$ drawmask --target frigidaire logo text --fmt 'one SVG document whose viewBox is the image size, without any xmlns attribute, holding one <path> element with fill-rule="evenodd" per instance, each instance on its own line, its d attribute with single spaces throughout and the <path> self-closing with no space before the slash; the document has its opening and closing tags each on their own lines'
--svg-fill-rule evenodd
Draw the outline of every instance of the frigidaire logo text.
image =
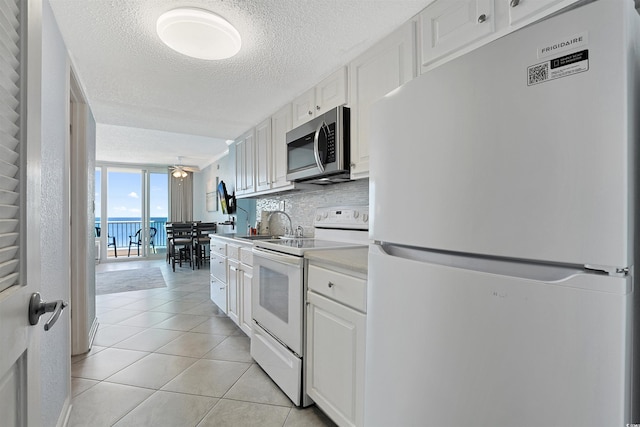
<svg viewBox="0 0 640 427">
<path fill-rule="evenodd" d="M 541 49 L 541 53 L 546 53 L 551 52 L 558 49 L 563 48 L 570 46 L 574 44 L 581 43 L 583 40 L 583 36 L 579 36 L 572 39 L 565 41 L 549 46 L 545 47 Z"/>
</svg>

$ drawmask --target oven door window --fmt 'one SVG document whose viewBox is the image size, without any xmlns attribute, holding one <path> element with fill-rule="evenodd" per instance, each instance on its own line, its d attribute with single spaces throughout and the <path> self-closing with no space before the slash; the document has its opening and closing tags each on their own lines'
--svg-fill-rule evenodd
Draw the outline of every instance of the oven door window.
<svg viewBox="0 0 640 427">
<path fill-rule="evenodd" d="M 287 324 L 289 321 L 289 277 L 286 275 L 268 268 L 264 266 L 260 266 L 259 301 L 260 306 Z"/>
<path fill-rule="evenodd" d="M 297 354 L 302 354 L 302 316 L 303 294 L 303 258 L 281 254 L 262 254 L 254 250 L 254 275 L 252 281 L 252 317 L 264 329 L 284 343 Z"/>
</svg>

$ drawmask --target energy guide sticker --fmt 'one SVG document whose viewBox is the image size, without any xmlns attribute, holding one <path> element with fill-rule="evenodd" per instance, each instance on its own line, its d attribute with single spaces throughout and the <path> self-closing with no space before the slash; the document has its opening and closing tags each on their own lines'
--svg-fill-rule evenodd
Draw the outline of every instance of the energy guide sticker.
<svg viewBox="0 0 640 427">
<path fill-rule="evenodd" d="M 559 57 L 551 59 L 545 62 L 534 65 L 527 68 L 527 85 L 530 86 L 588 71 L 589 67 L 589 53 L 587 49 L 581 51 L 572 53 Z"/>
</svg>

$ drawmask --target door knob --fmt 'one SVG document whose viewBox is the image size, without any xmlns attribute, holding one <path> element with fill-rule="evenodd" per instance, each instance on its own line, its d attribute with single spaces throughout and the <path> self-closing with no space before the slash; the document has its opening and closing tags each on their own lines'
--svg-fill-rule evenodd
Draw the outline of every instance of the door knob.
<svg viewBox="0 0 640 427">
<path fill-rule="evenodd" d="M 44 325 L 44 330 L 47 331 L 55 324 L 64 308 L 67 307 L 67 303 L 61 300 L 51 301 L 53 302 L 47 302 L 42 299 L 39 293 L 33 293 L 31 296 L 29 306 L 29 321 L 30 325 L 37 325 L 41 316 L 45 313 L 50 312 L 54 313 Z"/>
</svg>

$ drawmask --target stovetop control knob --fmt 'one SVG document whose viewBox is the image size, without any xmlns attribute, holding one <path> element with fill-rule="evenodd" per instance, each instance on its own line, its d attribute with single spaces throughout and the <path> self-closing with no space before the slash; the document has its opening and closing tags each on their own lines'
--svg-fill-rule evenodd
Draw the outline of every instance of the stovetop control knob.
<svg viewBox="0 0 640 427">
<path fill-rule="evenodd" d="M 353 215 L 354 219 L 357 219 L 358 218 L 360 213 L 359 212 L 358 210 L 355 210 Z"/>
<path fill-rule="evenodd" d="M 316 217 L 316 221 L 321 221 L 322 217 L 319 213 Z"/>
<path fill-rule="evenodd" d="M 326 211 L 324 212 L 323 213 L 323 218 L 328 218 L 328 214 L 329 215 L 327 211 Z"/>
<path fill-rule="evenodd" d="M 364 222 L 368 222 L 368 214 L 363 214 L 363 220 Z"/>
</svg>

